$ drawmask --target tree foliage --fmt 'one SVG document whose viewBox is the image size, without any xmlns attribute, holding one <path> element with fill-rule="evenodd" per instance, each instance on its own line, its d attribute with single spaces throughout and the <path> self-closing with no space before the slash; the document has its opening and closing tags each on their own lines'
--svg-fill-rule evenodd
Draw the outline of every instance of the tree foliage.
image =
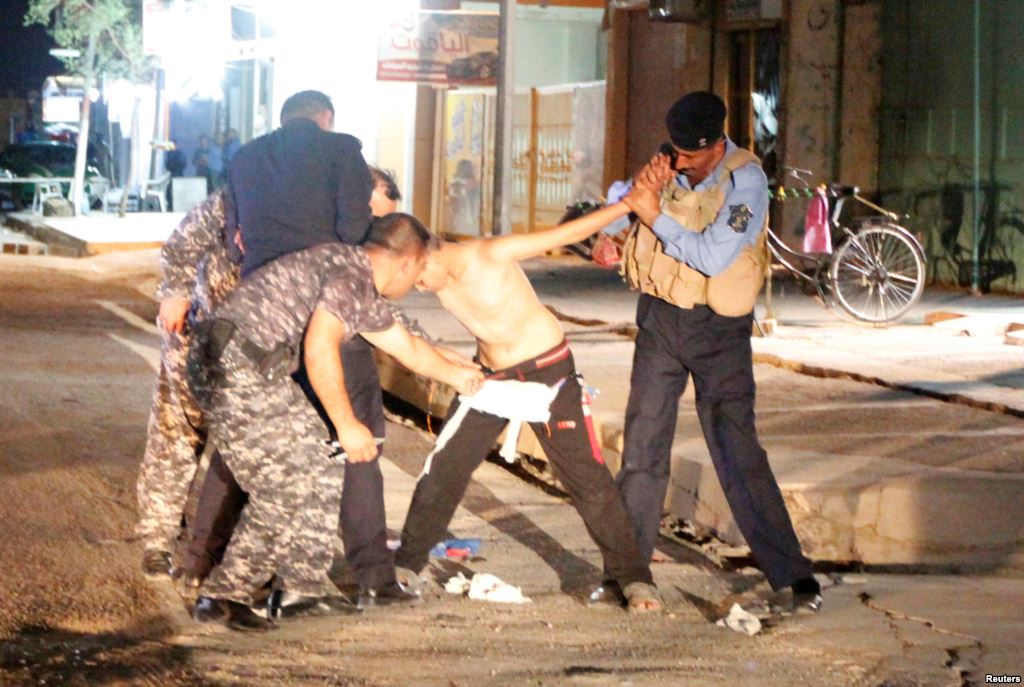
<svg viewBox="0 0 1024 687">
<path fill-rule="evenodd" d="M 38 23 L 44 25 L 59 47 L 80 50 L 81 56 L 60 58 L 70 73 L 87 76 L 104 73 L 113 78 L 123 77 L 135 82 L 150 80 L 152 61 L 143 54 L 141 31 L 141 2 L 137 0 L 30 0 L 24 21 L 26 25 Z M 94 56 L 90 65 L 87 58 L 90 37 L 92 37 Z"/>
</svg>

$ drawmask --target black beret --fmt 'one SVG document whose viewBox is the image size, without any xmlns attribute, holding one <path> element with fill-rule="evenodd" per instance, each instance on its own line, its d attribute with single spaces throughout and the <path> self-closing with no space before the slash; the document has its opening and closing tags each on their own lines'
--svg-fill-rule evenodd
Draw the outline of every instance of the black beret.
<svg viewBox="0 0 1024 687">
<path fill-rule="evenodd" d="M 726 108 L 721 98 L 713 93 L 706 91 L 694 91 L 683 96 L 670 107 L 666 117 L 666 126 L 672 143 L 678 148 L 689 151 L 702 149 L 717 142 L 723 137 Z"/>
</svg>

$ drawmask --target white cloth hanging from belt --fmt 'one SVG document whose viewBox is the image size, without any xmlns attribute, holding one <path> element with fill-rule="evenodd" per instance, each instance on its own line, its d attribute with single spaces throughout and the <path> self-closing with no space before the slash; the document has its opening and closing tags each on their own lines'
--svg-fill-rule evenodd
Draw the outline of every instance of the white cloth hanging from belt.
<svg viewBox="0 0 1024 687">
<path fill-rule="evenodd" d="M 499 454 L 509 463 L 514 463 L 519 436 L 523 422 L 547 422 L 550 418 L 550 406 L 565 380 L 551 386 L 536 382 L 524 382 L 516 380 L 485 380 L 477 393 L 471 396 L 462 395 L 458 397 L 459 406 L 455 413 L 445 424 L 424 464 L 423 474 L 429 473 L 432 460 L 458 430 L 467 413 L 471 410 L 475 410 L 508 419 L 509 423 Z"/>
</svg>

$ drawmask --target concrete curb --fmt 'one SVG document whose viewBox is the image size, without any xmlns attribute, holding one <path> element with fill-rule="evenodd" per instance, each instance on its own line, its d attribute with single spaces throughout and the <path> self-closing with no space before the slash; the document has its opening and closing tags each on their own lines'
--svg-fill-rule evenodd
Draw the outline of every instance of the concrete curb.
<svg viewBox="0 0 1024 687">
<path fill-rule="evenodd" d="M 772 457 L 772 466 L 806 552 L 817 560 L 871 564 L 983 570 L 1024 565 L 1024 540 L 1014 507 L 1000 510 L 1004 517 L 976 518 L 970 514 L 992 511 L 993 502 L 1015 502 L 1024 490 L 1024 477 L 971 470 L 935 468 L 890 460 L 880 464 L 866 457 L 854 467 L 873 466 L 865 473 L 821 455 L 807 454 L 796 461 L 780 456 Z M 782 327 L 771 338 L 753 337 L 754 361 L 812 376 L 845 378 L 1024 418 L 1024 392 L 981 381 L 966 372 L 930 368 L 927 360 L 907 365 L 898 353 L 906 350 L 912 358 L 922 335 L 939 337 L 935 345 L 956 350 L 1004 346 L 998 337 L 963 339 L 958 332 L 916 327 L 888 330 L 880 340 L 873 330 L 837 331 Z M 733 520 L 702 439 L 698 438 L 674 446 L 672 476 L 666 508 L 669 512 L 715 534 L 730 545 L 743 546 L 743 540 Z M 436 416 L 444 416 L 453 393 L 407 372 L 394 360 L 383 354 L 379 358 L 383 386 L 394 395 Z M 607 463 L 614 473 L 618 469 L 623 443 L 622 408 L 613 403 L 594 416 Z M 569 325 L 621 335 L 624 343 L 635 337 L 635 325 L 581 319 L 555 311 L 558 318 Z M 529 429 L 520 437 L 519 452 L 543 460 L 544 453 Z M 865 336 L 878 347 L 873 358 L 856 337 Z M 807 462 L 819 464 L 820 479 L 807 479 Z"/>
</svg>

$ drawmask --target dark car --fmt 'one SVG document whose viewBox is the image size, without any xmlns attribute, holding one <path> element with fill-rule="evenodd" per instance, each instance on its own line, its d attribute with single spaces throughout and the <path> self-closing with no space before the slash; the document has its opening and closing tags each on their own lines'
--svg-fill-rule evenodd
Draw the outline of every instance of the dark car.
<svg viewBox="0 0 1024 687">
<path fill-rule="evenodd" d="M 448 82 L 455 84 L 476 84 L 483 85 L 493 83 L 497 72 L 498 64 L 498 55 L 494 52 L 478 52 L 467 57 L 453 60 L 446 68 Z"/>
<path fill-rule="evenodd" d="M 9 145 L 0 154 L 0 169 L 5 169 L 16 177 L 40 176 L 45 177 L 72 177 L 74 173 L 76 147 L 68 143 L 56 141 L 31 141 Z M 9 194 L 16 205 L 26 206 L 32 204 L 35 188 L 35 184 L 2 184 L 5 190 L 13 186 Z M 99 166 L 92 154 L 87 157 L 86 178 L 100 175 Z M 65 195 L 68 191 L 69 184 L 63 184 Z"/>
</svg>

